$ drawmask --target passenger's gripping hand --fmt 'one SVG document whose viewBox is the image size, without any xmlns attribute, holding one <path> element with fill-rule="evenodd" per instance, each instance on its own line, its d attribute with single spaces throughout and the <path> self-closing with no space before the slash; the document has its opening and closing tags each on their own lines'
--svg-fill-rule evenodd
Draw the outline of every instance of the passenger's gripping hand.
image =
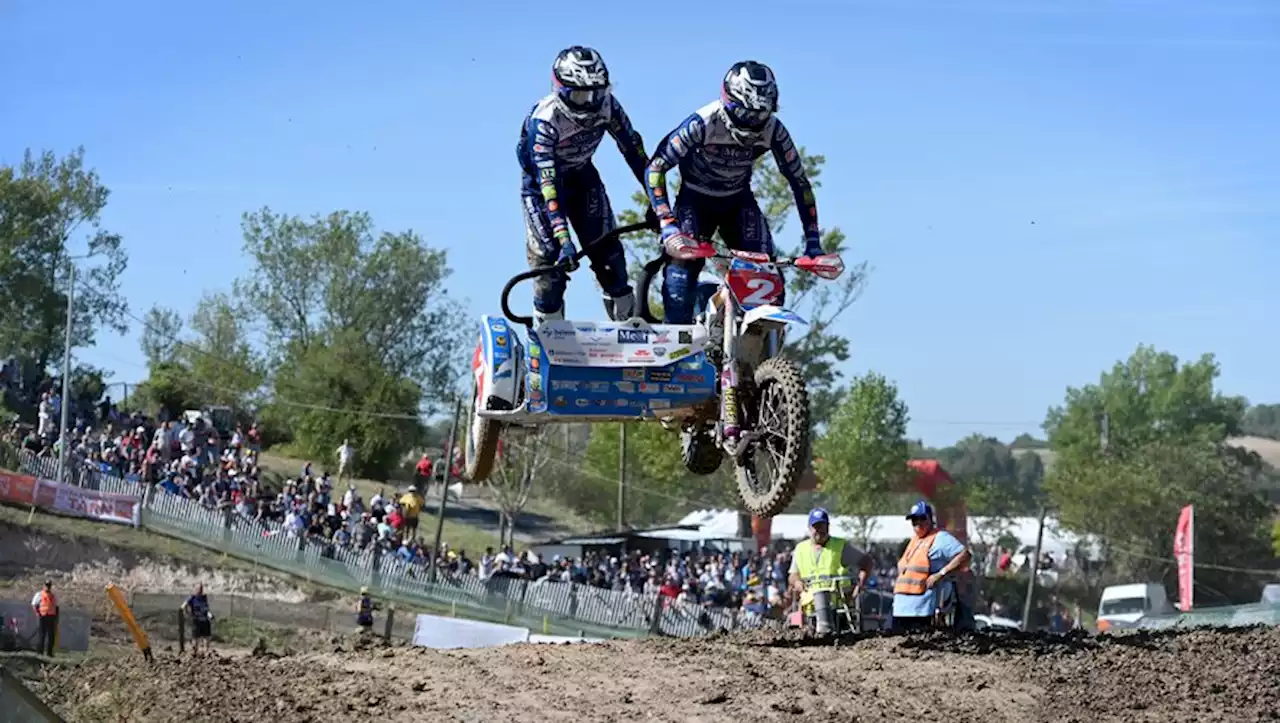
<svg viewBox="0 0 1280 723">
<path fill-rule="evenodd" d="M 572 272 L 578 268 L 579 262 L 576 258 L 577 250 L 576 246 L 568 237 L 561 239 L 560 253 L 557 261 L 557 265 L 561 266 L 564 270 Z"/>
</svg>

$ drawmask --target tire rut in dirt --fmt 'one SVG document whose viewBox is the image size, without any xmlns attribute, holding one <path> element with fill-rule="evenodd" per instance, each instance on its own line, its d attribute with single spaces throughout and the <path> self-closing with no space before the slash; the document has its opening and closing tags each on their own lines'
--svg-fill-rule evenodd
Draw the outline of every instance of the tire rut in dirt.
<svg viewBox="0 0 1280 723">
<path fill-rule="evenodd" d="M 722 633 L 695 639 L 664 639 L 573 645 L 520 644 L 479 650 L 436 650 L 330 645 L 292 655 L 249 654 L 194 661 L 157 647 L 155 664 L 144 664 L 135 653 L 124 659 L 89 659 L 74 668 L 47 668 L 33 689 L 73 721 L 122 719 L 143 723 L 178 720 L 304 723 L 333 720 L 392 723 L 426 720 L 615 721 L 872 721 L 1021 722 L 1217 721 L 1266 720 L 1280 709 L 1280 627 L 1231 630 L 1183 630 L 1160 634 L 1108 636 L 982 633 L 953 637 L 941 632 L 921 635 L 868 634 L 837 645 L 785 645 L 805 638 L 799 631 Z"/>
<path fill-rule="evenodd" d="M 753 394 L 743 394 L 743 406 L 750 409 L 750 418 L 757 422 L 765 395 L 772 389 L 779 390 L 783 400 L 780 418 L 784 429 L 778 431 L 786 436 L 788 442 L 766 492 L 754 490 L 748 471 L 741 465 L 735 464 L 739 494 L 747 510 L 762 517 L 771 517 L 783 512 L 792 500 L 809 460 L 809 402 L 805 382 L 800 368 L 795 362 L 783 357 L 774 357 L 763 362 L 755 371 Z"/>
</svg>

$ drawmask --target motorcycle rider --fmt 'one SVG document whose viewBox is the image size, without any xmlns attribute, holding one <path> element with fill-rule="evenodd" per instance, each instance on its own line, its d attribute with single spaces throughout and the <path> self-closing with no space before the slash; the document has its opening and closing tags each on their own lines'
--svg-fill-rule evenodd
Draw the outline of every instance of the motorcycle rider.
<svg viewBox="0 0 1280 723">
<path fill-rule="evenodd" d="M 695 239 L 710 239 L 718 229 L 730 249 L 774 255 L 772 234 L 750 186 L 755 160 L 770 151 L 792 189 L 804 228 L 806 257 L 823 254 L 814 195 L 803 168 L 803 162 L 787 129 L 775 115 L 779 103 L 775 76 L 768 66 L 751 60 L 735 63 L 723 78 L 720 98 L 695 111 L 659 143 L 647 168 L 645 183 L 650 202 L 659 220 L 664 248 L 673 258 L 665 269 L 662 296 L 666 323 L 689 324 L 694 319 L 694 285 L 705 261 L 701 259 L 685 260 L 674 258 L 680 248 L 697 245 Z M 678 167 L 683 182 L 673 209 L 667 199 L 666 172 Z"/>
<path fill-rule="evenodd" d="M 615 228 L 616 223 L 606 190 L 592 159 L 606 132 L 613 137 L 630 168 L 642 184 L 647 158 L 641 138 L 611 90 L 608 70 L 600 54 L 592 48 L 576 45 L 560 51 L 552 65 L 553 92 L 536 103 L 523 122 L 517 154 L 522 171 L 522 201 L 527 235 L 527 260 L 531 267 L 551 264 L 559 260 L 567 262 L 569 272 L 578 267 L 571 257 L 578 251 L 569 234 L 570 222 L 580 239 L 592 240 Z M 625 254 L 620 240 L 598 243 L 586 252 L 604 295 L 605 309 L 613 320 L 626 320 L 635 312 L 635 296 L 628 278 Z M 564 319 L 563 298 L 568 278 L 566 271 L 538 277 L 534 290 L 535 324 L 540 326 L 546 319 Z"/>
</svg>

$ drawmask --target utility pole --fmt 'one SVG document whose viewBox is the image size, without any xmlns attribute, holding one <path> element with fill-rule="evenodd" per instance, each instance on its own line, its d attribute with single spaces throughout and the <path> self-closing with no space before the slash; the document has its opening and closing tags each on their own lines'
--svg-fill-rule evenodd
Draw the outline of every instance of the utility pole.
<svg viewBox="0 0 1280 723">
<path fill-rule="evenodd" d="M 624 421 L 620 426 L 619 452 L 618 469 L 617 522 L 619 531 L 626 530 L 625 513 L 625 504 L 627 457 L 627 426 Z"/>
<path fill-rule="evenodd" d="M 437 510 L 437 520 L 432 557 L 430 562 L 429 581 L 434 583 L 437 576 L 439 556 L 441 548 L 448 490 L 451 478 L 453 452 L 456 442 L 457 431 L 462 410 L 462 401 L 459 397 L 455 403 L 455 411 L 446 449 L 444 462 L 445 468 L 442 483 L 441 495 Z"/>
<path fill-rule="evenodd" d="M 69 380 L 71 372 L 71 347 L 76 267 L 73 261 L 69 266 L 70 280 L 67 293 L 67 299 L 65 339 L 63 367 L 62 371 L 61 414 L 59 436 L 59 453 L 57 470 L 58 482 L 62 483 L 66 481 L 66 462 L 68 454 L 68 425 L 70 401 L 69 396 Z"/>
<path fill-rule="evenodd" d="M 1038 565 L 1041 553 L 1047 506 L 1042 503 L 1040 511 L 1038 536 L 1031 562 L 1026 598 L 1024 602 L 1022 622 L 1022 631 L 1028 631 L 1030 623 L 1030 614 L 1036 586 L 1036 580 L 1038 573 Z"/>
</svg>

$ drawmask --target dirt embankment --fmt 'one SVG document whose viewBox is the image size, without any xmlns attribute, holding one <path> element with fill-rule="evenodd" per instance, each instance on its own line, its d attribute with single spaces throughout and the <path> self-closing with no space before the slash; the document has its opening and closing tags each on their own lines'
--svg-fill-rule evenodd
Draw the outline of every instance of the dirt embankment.
<svg viewBox="0 0 1280 723">
<path fill-rule="evenodd" d="M 1091 721 L 1253 721 L 1280 718 L 1280 628 L 1133 635 L 1116 638 L 973 637 L 969 639 L 874 637 L 838 646 L 808 644 L 794 636 L 727 636 L 703 640 L 650 640 L 591 645 L 526 645 L 467 651 L 388 648 L 327 650 L 290 656 L 243 655 L 196 661 L 163 655 L 150 667 L 135 658 L 123 663 L 92 662 L 74 669 L 50 670 L 38 689 L 71 721 L 309 721 L 608 721 L 630 719 L 677 721 Z"/>
<path fill-rule="evenodd" d="M 256 575 L 197 565 L 116 545 L 88 536 L 50 533 L 37 526 L 27 527 L 0 519 L 0 587 L 25 589 L 31 595 L 45 578 L 52 578 L 64 605 L 75 607 L 87 600 L 95 605 L 101 602 L 103 589 L 109 582 L 128 592 L 190 593 L 197 583 L 204 583 L 208 591 L 226 594 L 255 595 L 258 599 L 285 602 L 305 602 L 310 596 L 296 586 L 264 574 Z"/>
</svg>

